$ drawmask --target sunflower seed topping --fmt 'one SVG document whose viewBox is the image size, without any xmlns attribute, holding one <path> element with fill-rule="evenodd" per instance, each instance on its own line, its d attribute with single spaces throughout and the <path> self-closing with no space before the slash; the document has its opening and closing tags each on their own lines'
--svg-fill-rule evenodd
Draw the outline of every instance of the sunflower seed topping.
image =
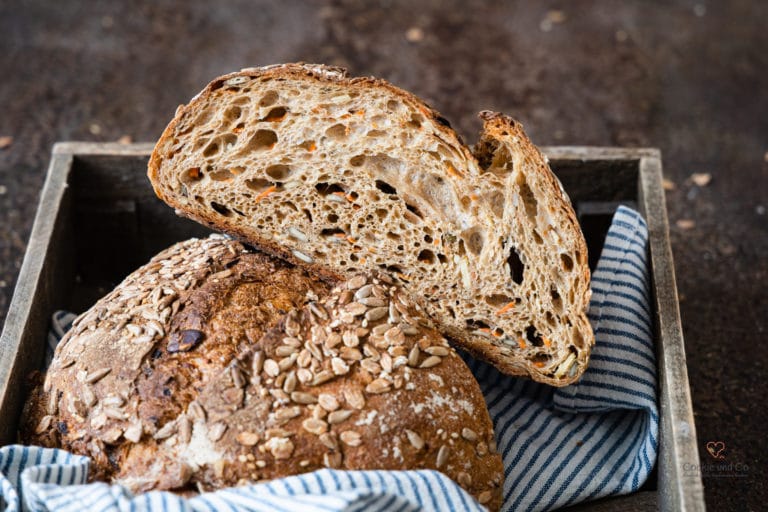
<svg viewBox="0 0 768 512">
<path fill-rule="evenodd" d="M 363 394 L 359 388 L 346 388 L 343 393 L 345 400 L 349 406 L 359 410 L 365 408 L 365 399 Z"/>
<path fill-rule="evenodd" d="M 192 423 L 190 419 L 186 416 L 182 416 L 179 420 L 178 431 L 178 435 L 181 442 L 186 444 L 190 442 L 192 434 Z"/>
<path fill-rule="evenodd" d="M 450 451 L 447 445 L 442 445 L 439 450 L 437 455 L 436 462 L 436 467 L 439 468 L 443 466 L 447 461 L 450 454 Z"/>
<path fill-rule="evenodd" d="M 210 426 L 208 432 L 208 436 L 211 441 L 215 442 L 221 439 L 227 429 L 227 425 L 223 423 L 217 422 Z"/>
<path fill-rule="evenodd" d="M 364 275 L 357 275 L 350 279 L 347 283 L 347 288 L 350 290 L 356 290 L 366 285 L 367 280 Z"/>
<path fill-rule="evenodd" d="M 320 419 L 312 418 L 306 418 L 302 423 L 302 427 L 308 432 L 318 436 L 327 432 L 328 428 L 328 424 L 324 421 Z"/>
<path fill-rule="evenodd" d="M 41 434 L 47 430 L 48 430 L 51 425 L 53 418 L 51 415 L 45 415 L 38 424 L 35 429 L 35 434 Z"/>
<path fill-rule="evenodd" d="M 326 432 L 319 435 L 319 441 L 325 446 L 331 450 L 338 450 L 338 441 L 333 433 Z"/>
<path fill-rule="evenodd" d="M 386 392 L 391 389 L 391 384 L 387 379 L 379 378 L 374 380 L 366 386 L 365 391 L 372 394 L 378 394 Z"/>
<path fill-rule="evenodd" d="M 111 369 L 109 368 L 101 368 L 93 372 L 89 372 L 86 377 L 85 380 L 86 383 L 92 384 L 98 381 L 110 373 Z"/>
<path fill-rule="evenodd" d="M 313 404 L 317 402 L 317 398 L 313 395 L 307 392 L 295 391 L 290 394 L 290 397 L 293 402 L 306 405 L 309 404 Z"/>
<path fill-rule="evenodd" d="M 340 406 L 338 401 L 336 397 L 329 393 L 321 393 L 318 397 L 318 402 L 321 407 L 327 411 L 331 412 L 337 410 Z"/>
<path fill-rule="evenodd" d="M 333 453 L 326 452 L 323 456 L 323 462 L 326 467 L 334 469 L 340 468 L 342 463 L 342 456 L 341 452 L 331 452 Z"/>
<path fill-rule="evenodd" d="M 384 307 L 375 307 L 369 310 L 365 314 L 365 319 L 371 322 L 379 320 L 387 316 L 388 312 L 388 308 Z M 378 299 L 368 299 L 371 300 L 376 300 L 382 302 Z"/>
<path fill-rule="evenodd" d="M 372 294 L 373 284 L 366 284 L 358 289 L 354 296 L 357 301 L 361 301 L 361 299 L 367 298 Z"/>
<path fill-rule="evenodd" d="M 449 349 L 445 347 L 439 346 L 430 346 L 424 350 L 431 355 L 436 356 L 445 357 L 449 355 Z"/>
<path fill-rule="evenodd" d="M 405 431 L 409 442 L 415 449 L 420 450 L 424 447 L 425 443 L 421 436 L 412 430 L 406 429 Z"/>
<path fill-rule="evenodd" d="M 236 441 L 240 444 L 246 446 L 252 446 L 256 445 L 259 441 L 259 437 L 258 433 L 248 431 L 244 431 L 239 433 L 236 437 Z"/>
<path fill-rule="evenodd" d="M 347 420 L 354 412 L 351 410 L 339 410 L 331 412 L 328 416 L 328 423 L 333 424 L 337 424 Z"/>
<path fill-rule="evenodd" d="M 341 433 L 340 436 L 341 441 L 347 445 L 353 447 L 359 446 L 362 442 L 360 434 L 357 431 L 348 430 Z"/>
<path fill-rule="evenodd" d="M 461 436 L 468 441 L 473 442 L 475 442 L 478 438 L 478 436 L 476 432 L 471 429 L 464 427 L 461 432 Z"/>
<path fill-rule="evenodd" d="M 472 481 L 471 476 L 467 473 L 462 471 L 458 473 L 457 478 L 458 483 L 464 488 L 466 489 L 471 486 Z"/>
<path fill-rule="evenodd" d="M 280 409 L 275 412 L 275 418 L 279 421 L 287 421 L 296 417 L 301 414 L 301 410 L 298 406 L 289 407 Z"/>
<path fill-rule="evenodd" d="M 280 373 L 280 368 L 277 362 L 272 359 L 266 359 L 263 364 L 265 373 L 272 377 L 277 377 Z"/>
<path fill-rule="evenodd" d="M 429 368 L 433 367 L 437 365 L 442 361 L 441 357 L 433 355 L 425 359 L 419 366 L 419 368 Z"/>
<path fill-rule="evenodd" d="M 177 421 L 171 421 L 162 426 L 154 435 L 154 439 L 159 440 L 165 439 L 169 437 L 175 433 L 177 429 Z"/>
<path fill-rule="evenodd" d="M 492 493 L 490 490 L 486 490 L 479 494 L 477 499 L 480 504 L 484 504 L 488 503 L 491 499 L 492 497 Z"/>
</svg>

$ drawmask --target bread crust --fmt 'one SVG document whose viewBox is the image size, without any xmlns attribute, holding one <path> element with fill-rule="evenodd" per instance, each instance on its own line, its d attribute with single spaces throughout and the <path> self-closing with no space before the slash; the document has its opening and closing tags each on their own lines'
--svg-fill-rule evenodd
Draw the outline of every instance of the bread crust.
<svg viewBox="0 0 768 512">
<path fill-rule="evenodd" d="M 565 231 L 565 251 L 570 253 L 572 270 L 560 295 L 574 287 L 566 302 L 566 312 L 556 319 L 558 339 L 550 340 L 538 332 L 546 326 L 543 318 L 549 307 L 543 306 L 539 316 L 529 319 L 532 335 L 511 334 L 500 341 L 493 338 L 497 330 L 486 318 L 475 328 L 449 320 L 445 302 L 439 304 L 413 288 L 409 288 L 437 323 L 444 334 L 479 358 L 489 361 L 506 374 L 524 376 L 555 386 L 564 386 L 576 381 L 585 370 L 594 338 L 586 314 L 589 297 L 589 275 L 586 246 L 570 202 L 557 179 L 548 167 L 546 160 L 523 132 L 521 125 L 507 116 L 490 112 L 480 113 L 485 123 L 481 140 L 494 140 L 493 144 L 507 147 L 518 169 L 510 172 L 502 168 L 480 169 L 477 159 L 441 115 L 418 98 L 382 80 L 371 77 L 348 78 L 344 69 L 319 65 L 298 63 L 246 69 L 217 78 L 187 105 L 181 107 L 162 135 L 150 159 L 148 175 L 158 197 L 176 209 L 178 213 L 247 242 L 325 278 L 338 279 L 350 275 L 332 262 L 298 256 L 293 248 L 275 239 L 271 239 L 235 216 L 223 217 L 215 212 L 189 205 L 163 184 L 162 168 L 172 154 L 169 148 L 189 127 L 190 119 L 204 114 L 206 108 L 216 108 L 216 93 L 240 81 L 257 80 L 259 84 L 280 83 L 287 80 L 303 80 L 319 88 L 326 84 L 361 92 L 384 91 L 420 113 L 441 140 L 466 162 L 470 171 L 478 174 L 476 186 L 483 198 L 472 204 L 478 224 L 488 226 L 498 222 L 492 201 L 486 199 L 501 190 L 507 195 L 507 204 L 517 201 L 509 192 L 520 178 L 540 184 L 536 191 L 549 208 L 560 228 Z M 548 267 L 546 272 L 556 273 L 560 264 L 545 258 L 538 265 Z M 513 208 L 505 205 L 504 222 L 525 223 L 507 213 Z M 468 281 L 496 279 L 473 272 Z M 493 236 L 507 237 L 492 228 Z M 455 178 L 443 171 L 446 181 Z M 528 262 L 535 267 L 537 257 Z M 541 345 L 552 342 L 556 348 Z M 516 250 L 506 246 L 507 253 Z M 515 290 L 511 282 L 507 288 Z"/>
<path fill-rule="evenodd" d="M 22 432 L 25 442 L 67 449 L 93 459 L 91 478 L 119 483 L 136 492 L 152 490 L 207 490 L 268 480 L 327 467 L 346 469 L 439 469 L 493 510 L 500 506 L 504 468 L 496 451 L 493 428 L 482 394 L 467 366 L 402 289 L 384 277 L 357 276 L 329 291 L 329 285 L 286 263 L 250 251 L 236 241 L 218 237 L 177 244 L 151 260 L 77 320 L 58 348 L 44 383 L 34 390 L 25 408 Z"/>
</svg>

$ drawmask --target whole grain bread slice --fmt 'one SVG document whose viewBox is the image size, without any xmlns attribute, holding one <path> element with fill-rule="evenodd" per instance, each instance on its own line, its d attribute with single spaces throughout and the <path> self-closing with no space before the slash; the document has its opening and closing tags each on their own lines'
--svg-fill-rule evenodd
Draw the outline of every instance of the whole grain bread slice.
<svg viewBox="0 0 768 512">
<path fill-rule="evenodd" d="M 325 277 L 347 277 L 359 271 L 384 271 L 396 279 L 422 303 L 444 334 L 473 354 L 488 361 L 504 372 L 561 387 L 577 380 L 586 367 L 594 337 L 585 314 L 590 296 L 586 246 L 570 202 L 546 161 L 515 121 L 498 113 L 483 112 L 484 130 L 474 151 L 466 147 L 445 119 L 418 98 L 378 78 L 348 78 L 343 69 L 318 65 L 290 64 L 242 70 L 216 79 L 178 112 L 162 135 L 149 161 L 149 176 L 157 195 L 183 215 L 238 237 Z"/>
</svg>

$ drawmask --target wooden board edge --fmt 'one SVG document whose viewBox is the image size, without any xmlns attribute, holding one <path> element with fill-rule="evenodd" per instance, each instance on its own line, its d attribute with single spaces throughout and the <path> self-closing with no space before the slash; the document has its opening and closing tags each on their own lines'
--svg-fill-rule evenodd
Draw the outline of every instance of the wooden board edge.
<svg viewBox="0 0 768 512">
<path fill-rule="evenodd" d="M 654 309 L 658 315 L 658 353 L 660 373 L 659 378 L 659 400 L 661 423 L 660 427 L 666 434 L 660 439 L 659 460 L 659 505 L 661 510 L 680 510 L 704 512 L 705 506 L 702 481 L 699 474 L 685 469 L 687 463 L 691 467 L 698 467 L 699 461 L 696 431 L 686 361 L 675 275 L 664 192 L 662 184 L 662 168 L 660 156 L 649 155 L 640 158 L 639 179 L 640 202 L 643 206 L 649 232 L 649 248 L 651 256 L 651 276 L 654 286 Z"/>
</svg>

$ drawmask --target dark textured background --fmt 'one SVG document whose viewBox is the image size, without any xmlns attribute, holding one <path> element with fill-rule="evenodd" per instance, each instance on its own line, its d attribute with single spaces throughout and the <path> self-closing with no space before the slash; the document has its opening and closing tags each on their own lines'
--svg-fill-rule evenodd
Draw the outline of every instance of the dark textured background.
<svg viewBox="0 0 768 512">
<path fill-rule="evenodd" d="M 0 153 L 0 324 L 5 317 L 30 230 L 52 143 L 61 140 L 113 141 L 127 135 L 135 141 L 155 141 L 179 103 L 185 102 L 216 75 L 248 66 L 299 60 L 345 65 L 356 75 L 378 75 L 427 99 L 471 142 L 480 125 L 474 113 L 484 108 L 504 111 L 522 121 L 537 144 L 652 146 L 662 148 L 668 186 L 667 200 L 702 462 L 710 462 L 704 446 L 707 441 L 725 441 L 727 462 L 748 464 L 747 478 L 704 478 L 709 510 L 761 510 L 768 500 L 766 468 L 766 353 L 768 248 L 768 2 L 629 1 L 532 2 L 430 1 L 353 2 L 229 1 L 212 6 L 210 1 L 79 2 L 42 0 L 0 2 L 0 135 L 14 138 Z M 699 187 L 690 179 L 692 173 L 710 173 L 712 182 Z"/>
</svg>

